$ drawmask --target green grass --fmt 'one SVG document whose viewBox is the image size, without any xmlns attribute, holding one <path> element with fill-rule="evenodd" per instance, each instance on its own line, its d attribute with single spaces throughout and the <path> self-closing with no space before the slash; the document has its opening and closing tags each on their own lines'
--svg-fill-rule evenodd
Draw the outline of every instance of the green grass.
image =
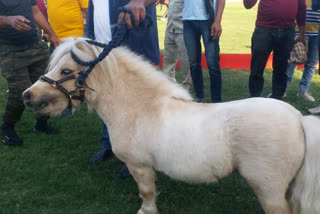
<svg viewBox="0 0 320 214">
<path fill-rule="evenodd" d="M 54 136 L 48 136 L 34 132 L 33 127 L 34 123 L 33 112 L 26 110 L 21 120 L 17 125 L 17 131 L 24 141 L 24 146 L 15 148 L 0 144 L 0 213 L 100 213 L 123 214 L 135 213 L 140 205 L 137 188 L 132 178 L 123 180 L 119 178 L 119 173 L 122 163 L 114 157 L 109 160 L 96 165 L 88 165 L 87 160 L 102 147 L 100 138 L 101 130 L 101 122 L 95 113 L 88 113 L 84 104 L 71 118 L 51 118 L 51 123 L 61 130 L 61 134 Z M 229 177 L 223 179 L 218 183 L 207 185 L 192 185 L 172 180 L 162 174 L 158 174 L 157 188 L 160 193 L 158 200 L 158 206 L 161 213 L 190 214 L 198 213 L 251 214 L 263 213 L 259 204 L 246 182 L 235 172 Z M 247 82 L 249 74 L 249 70 L 232 70 L 224 69 L 223 74 L 223 97 L 224 101 L 246 98 L 248 94 Z M 301 76 L 301 71 L 297 71 L 294 80 L 290 86 L 287 101 L 303 112 L 317 104 L 304 102 L 296 98 L 298 80 Z M 0 111 L 3 112 L 6 98 L 6 81 L 0 77 Z M 320 100 L 319 85 L 320 79 L 317 74 L 313 80 L 311 90 L 316 100 Z M 271 73 L 268 69 L 265 73 L 265 86 L 264 95 L 270 92 L 271 78 Z M 205 83 L 208 90 L 208 72 L 205 72 Z M 206 89 L 207 99 L 209 99 L 209 93 Z"/>
<path fill-rule="evenodd" d="M 140 201 L 136 185 L 132 178 L 123 180 L 119 178 L 119 173 L 122 163 L 114 157 L 107 161 L 94 165 L 88 165 L 87 160 L 101 148 L 101 136 L 102 124 L 96 113 L 88 113 L 84 104 L 71 118 L 53 118 L 49 122 L 62 131 L 59 135 L 50 137 L 33 131 L 34 121 L 33 112 L 26 110 L 21 120 L 17 125 L 17 132 L 24 141 L 24 145 L 20 147 L 8 147 L 0 143 L 0 213 L 38 214 L 80 213 L 97 214 L 103 213 L 114 214 L 129 214 L 134 213 L 140 208 Z M 160 193 L 157 202 L 160 212 L 166 214 L 204 214 L 208 213 L 223 214 L 260 214 L 264 212 L 244 179 L 235 173 L 215 184 L 193 185 L 175 181 L 162 174 L 158 174 L 157 188 Z M 248 18 L 243 16 L 241 8 L 234 3 L 227 3 L 224 19 L 225 25 L 223 37 L 229 36 L 226 43 L 221 39 L 222 51 L 228 44 L 231 51 L 235 47 L 244 52 L 248 49 L 249 41 L 244 42 L 252 32 L 252 27 L 245 24 Z M 242 99 L 248 97 L 248 70 L 235 70 L 223 69 L 223 101 Z M 301 78 L 301 71 L 297 70 L 292 83 L 289 88 L 287 101 L 306 114 L 308 108 L 316 106 L 318 103 L 303 102 L 296 97 L 299 79 Z M 6 81 L 0 76 L 0 115 L 4 111 L 7 94 L 7 88 Z M 320 101 L 320 80 L 319 75 L 315 75 L 310 89 L 316 100 Z M 265 85 L 264 96 L 271 91 L 271 73 L 268 69 L 265 73 Z M 208 72 L 204 72 L 206 93 L 207 100 L 209 100 L 209 87 Z M 237 21 L 244 26 L 235 28 L 231 26 L 228 34 L 228 27 Z M 165 25 L 161 26 L 159 32 L 163 32 Z M 233 43 L 243 44 L 243 46 L 237 46 Z M 234 33 L 241 33 L 241 38 Z"/>
</svg>

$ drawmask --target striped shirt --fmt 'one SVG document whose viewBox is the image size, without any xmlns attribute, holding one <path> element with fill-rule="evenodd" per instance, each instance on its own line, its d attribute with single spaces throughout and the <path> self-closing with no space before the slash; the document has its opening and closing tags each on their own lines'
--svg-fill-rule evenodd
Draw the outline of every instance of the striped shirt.
<svg viewBox="0 0 320 214">
<path fill-rule="evenodd" d="M 318 33 L 320 21 L 320 10 L 316 11 L 312 10 L 311 6 L 312 0 L 306 0 L 306 20 L 305 31 L 305 35 L 309 37 L 312 36 L 318 36 Z M 296 31 L 296 35 L 299 35 L 299 29 L 297 25 L 295 31 Z"/>
<path fill-rule="evenodd" d="M 312 1 L 310 0 L 307 0 L 306 3 L 307 3 L 306 18 L 305 35 L 309 37 L 312 36 L 318 36 L 318 33 L 320 21 L 320 10 L 316 11 L 313 11 L 311 8 L 311 4 L 309 5 L 308 3 Z M 298 28 L 296 28 L 296 34 L 299 34 Z"/>
</svg>

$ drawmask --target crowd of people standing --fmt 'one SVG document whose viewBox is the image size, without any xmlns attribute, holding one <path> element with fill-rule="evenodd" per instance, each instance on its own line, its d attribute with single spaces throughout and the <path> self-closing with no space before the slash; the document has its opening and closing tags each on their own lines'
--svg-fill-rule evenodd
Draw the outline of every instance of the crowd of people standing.
<svg viewBox="0 0 320 214">
<path fill-rule="evenodd" d="M 143 56 L 155 65 L 159 65 L 160 59 L 156 14 L 155 0 L 45 0 L 26 0 L 22 1 L 14 0 L 0 0 L 0 70 L 3 77 L 7 80 L 9 91 L 7 104 L 0 128 L 0 136 L 6 145 L 21 145 L 22 141 L 15 131 L 15 124 L 19 121 L 24 109 L 21 94 L 44 73 L 50 54 L 47 44 L 41 39 L 41 35 L 51 42 L 51 51 L 59 44 L 62 39 L 69 37 L 85 37 L 107 44 L 112 38 L 112 34 L 120 20 L 125 19 L 128 28 L 132 28 L 130 36 L 126 45 L 133 51 Z M 302 98 L 309 101 L 315 101 L 308 91 L 319 57 L 319 48 L 318 35 L 320 19 L 320 13 L 311 9 L 311 0 L 259 0 L 256 24 L 251 41 L 251 49 L 252 55 L 249 82 L 249 97 L 260 97 L 264 86 L 263 73 L 269 56 L 273 51 L 273 70 L 271 98 L 282 100 L 286 92 L 295 68 L 295 64 L 288 64 L 289 56 L 295 42 L 301 42 L 308 46 L 308 59 L 306 63 L 298 94 Z M 160 0 L 160 3 L 168 3 L 168 21 L 165 35 L 163 71 L 171 80 L 176 82 L 176 64 L 179 59 L 183 75 L 182 86 L 188 90 L 193 86 L 196 102 L 206 103 L 203 76 L 201 65 L 201 38 L 203 42 L 209 72 L 211 103 L 217 103 L 222 102 L 222 81 L 220 65 L 220 46 L 219 42 L 222 31 L 222 23 L 225 0 Z M 109 136 L 107 124 L 103 124 L 102 138 L 103 142 L 102 149 L 88 161 L 92 164 L 107 159 L 112 156 L 111 137 Z M 59 131 L 47 124 L 48 118 L 37 117 L 35 130 L 49 134 L 55 134 Z M 147 16 L 151 17 L 153 25 L 147 29 L 136 28 Z M 125 6 L 134 13 L 134 22 L 131 23 L 129 15 L 123 12 L 119 14 L 117 8 Z M 244 7 L 249 9 L 257 4 L 258 0 L 243 0 Z M 130 175 L 125 165 L 120 172 L 120 177 L 126 177 Z"/>
</svg>

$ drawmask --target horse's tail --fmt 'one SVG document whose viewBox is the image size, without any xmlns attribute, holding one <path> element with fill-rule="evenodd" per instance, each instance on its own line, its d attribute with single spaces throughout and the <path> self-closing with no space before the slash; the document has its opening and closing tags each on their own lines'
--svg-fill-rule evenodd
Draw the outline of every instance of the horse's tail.
<svg viewBox="0 0 320 214">
<path fill-rule="evenodd" d="M 311 116 L 305 116 L 302 120 L 303 130 L 304 128 L 306 146 L 305 153 L 304 163 L 302 164 L 301 168 L 296 177 L 292 183 L 289 190 L 289 200 L 292 210 L 293 214 L 320 214 L 320 148 L 320 121 L 317 117 Z"/>
</svg>

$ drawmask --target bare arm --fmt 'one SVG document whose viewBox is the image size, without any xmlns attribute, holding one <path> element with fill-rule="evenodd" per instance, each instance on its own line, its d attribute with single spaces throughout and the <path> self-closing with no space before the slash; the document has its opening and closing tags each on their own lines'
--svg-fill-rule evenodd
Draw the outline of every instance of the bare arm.
<svg viewBox="0 0 320 214">
<path fill-rule="evenodd" d="M 88 11 L 88 8 L 84 8 L 82 9 L 81 9 L 83 16 L 84 22 L 86 23 Z"/>
<path fill-rule="evenodd" d="M 146 14 L 146 10 L 145 12 L 146 7 L 147 7 L 156 3 L 156 0 L 131 0 L 125 7 L 129 9 L 133 12 L 134 18 L 134 25 L 137 26 L 138 26 L 140 22 L 144 21 Z M 132 28 L 132 24 L 131 22 L 130 15 L 123 12 L 122 11 L 119 15 L 118 20 L 118 25 L 124 18 L 128 28 Z"/>
<path fill-rule="evenodd" d="M 305 43 L 305 33 L 306 15 L 306 4 L 304 0 L 299 0 L 298 5 L 298 10 L 296 18 L 297 24 L 299 28 L 299 34 L 295 41 L 296 42 L 300 41 L 301 42 Z"/>
<path fill-rule="evenodd" d="M 211 27 L 211 35 L 213 40 L 217 39 L 221 36 L 222 30 L 221 24 L 222 16 L 224 10 L 225 4 L 225 0 L 218 0 L 218 4 L 217 13 L 215 20 Z"/>
<path fill-rule="evenodd" d="M 253 7 L 257 2 L 257 0 L 243 0 L 244 7 L 247 9 L 249 9 Z"/>
<path fill-rule="evenodd" d="M 295 42 L 301 42 L 305 44 L 306 44 L 305 37 L 305 27 L 304 25 L 302 26 L 298 26 L 299 30 L 299 34 L 295 40 Z"/>
<path fill-rule="evenodd" d="M 55 46 L 55 47 L 59 45 L 60 41 L 56 36 L 55 32 L 53 30 L 48 23 L 40 11 L 37 5 L 33 5 L 35 6 L 32 6 L 32 11 L 36 24 L 48 34 L 50 38 L 50 40 Z"/>
</svg>

